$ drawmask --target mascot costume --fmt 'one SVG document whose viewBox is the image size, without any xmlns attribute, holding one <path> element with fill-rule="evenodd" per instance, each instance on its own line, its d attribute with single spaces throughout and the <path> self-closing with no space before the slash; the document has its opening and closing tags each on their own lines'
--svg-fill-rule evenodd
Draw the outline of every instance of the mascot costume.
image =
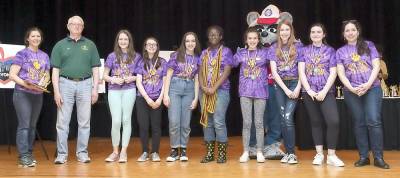
<svg viewBox="0 0 400 178">
<path fill-rule="evenodd" d="M 247 16 L 247 23 L 249 27 L 257 27 L 259 33 L 261 37 L 260 41 L 264 47 L 268 47 L 277 41 L 277 28 L 279 23 L 283 21 L 288 21 L 292 24 L 293 19 L 290 13 L 286 12 L 280 12 L 277 6 L 270 4 L 262 11 L 261 15 L 257 12 L 249 12 Z M 276 99 L 270 94 L 270 98 L 267 103 L 266 115 L 264 121 L 264 128 L 268 131 L 264 141 L 265 145 L 263 152 L 266 159 L 271 159 L 280 160 L 284 156 L 284 152 L 280 149 L 281 143 L 281 132 L 279 112 L 279 108 L 276 103 Z M 256 158 L 255 137 L 255 129 L 256 128 L 252 127 L 252 131 L 250 145 L 250 149 L 249 153 L 251 158 Z M 271 73 L 269 73 L 268 80 L 269 88 L 271 94 L 272 87 L 274 82 Z"/>
</svg>

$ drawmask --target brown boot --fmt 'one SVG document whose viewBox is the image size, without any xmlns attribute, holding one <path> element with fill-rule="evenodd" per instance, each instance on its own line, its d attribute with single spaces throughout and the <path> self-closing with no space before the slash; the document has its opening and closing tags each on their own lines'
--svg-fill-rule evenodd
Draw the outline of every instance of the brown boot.
<svg viewBox="0 0 400 178">
<path fill-rule="evenodd" d="M 227 153 L 227 142 L 218 142 L 218 152 L 217 163 L 226 163 L 227 159 L 226 157 Z"/>
<path fill-rule="evenodd" d="M 210 142 L 205 142 L 206 147 L 207 151 L 206 154 L 200 162 L 201 163 L 207 163 L 213 161 L 214 161 L 214 156 L 215 142 L 213 141 L 208 141 Z"/>
</svg>

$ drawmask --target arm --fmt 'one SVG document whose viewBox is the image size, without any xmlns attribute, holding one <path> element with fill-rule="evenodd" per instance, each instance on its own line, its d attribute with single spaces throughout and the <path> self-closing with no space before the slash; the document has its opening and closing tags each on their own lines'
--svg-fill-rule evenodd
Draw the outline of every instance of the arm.
<svg viewBox="0 0 400 178">
<path fill-rule="evenodd" d="M 380 68 L 380 63 L 379 58 L 377 58 L 372 60 L 372 64 L 373 68 L 370 76 L 367 82 L 357 87 L 356 88 L 358 92 L 359 97 L 360 96 L 366 93 L 372 85 L 373 83 L 376 79 L 378 75 Z"/>
<path fill-rule="evenodd" d="M 9 79 L 10 79 L 19 85 L 23 86 L 24 87 L 31 90 L 42 92 L 43 91 L 37 88 L 32 85 L 30 85 L 23 80 L 18 76 L 18 74 L 21 68 L 21 66 L 17 65 L 11 65 L 11 67 L 9 73 Z"/>
<path fill-rule="evenodd" d="M 163 83 L 160 94 L 158 98 L 155 102 L 155 104 L 153 108 L 154 109 L 155 109 L 159 108 L 163 100 L 164 93 L 165 87 L 166 76 L 165 76 L 163 78 L 162 77 Z"/>
<path fill-rule="evenodd" d="M 222 75 L 210 89 L 208 90 L 209 94 L 214 94 L 216 91 L 229 76 L 230 75 L 231 67 L 230 65 L 225 65 L 223 74 Z"/>
<path fill-rule="evenodd" d="M 305 62 L 299 62 L 298 64 L 299 78 L 301 82 L 301 83 L 309 96 L 310 96 L 313 101 L 314 99 L 314 97 L 318 94 L 314 91 L 313 91 L 308 82 L 307 78 L 305 74 Z"/>
<path fill-rule="evenodd" d="M 93 77 L 92 90 L 91 103 L 93 104 L 97 102 L 98 98 L 98 90 L 99 74 L 99 67 L 93 67 L 92 70 Z"/>
<path fill-rule="evenodd" d="M 148 105 L 152 107 L 154 105 L 154 101 L 147 95 L 147 93 L 144 88 L 142 84 L 142 76 L 141 74 L 137 74 L 136 83 L 137 88 L 142 96 L 146 101 Z"/>
<path fill-rule="evenodd" d="M 167 74 L 165 78 L 164 84 L 165 88 L 164 91 L 164 95 L 163 102 L 166 107 L 169 107 L 170 101 L 169 95 L 169 91 L 170 83 L 172 78 L 173 72 L 174 72 L 172 68 L 170 68 L 167 70 Z"/>
<path fill-rule="evenodd" d="M 110 84 L 115 84 L 122 85 L 124 81 L 123 79 L 116 77 L 113 76 L 112 78 L 109 74 L 110 72 L 110 70 L 107 66 L 106 68 L 105 66 L 103 74 L 103 79 L 107 82 L 112 83 Z"/>
<path fill-rule="evenodd" d="M 288 89 L 277 72 L 277 68 L 276 63 L 275 61 L 270 61 L 271 71 L 272 74 L 276 83 L 280 86 L 287 96 L 290 97 L 292 93 L 292 91 Z"/>
<path fill-rule="evenodd" d="M 337 72 L 336 67 L 332 67 L 331 66 L 329 75 L 327 81 L 327 82 L 323 88 L 319 93 L 318 91 L 317 97 L 316 97 L 318 101 L 323 101 L 325 98 L 326 94 L 327 94 L 334 83 L 337 75 Z"/>
<path fill-rule="evenodd" d="M 193 110 L 194 109 L 197 107 L 199 92 L 199 83 L 198 74 L 196 74 L 194 82 L 194 89 L 195 95 L 190 108 Z"/>
<path fill-rule="evenodd" d="M 59 72 L 60 72 L 59 68 L 57 68 L 53 67 L 52 74 L 52 79 L 54 94 L 54 99 L 56 104 L 58 108 L 62 108 L 61 107 L 63 103 L 63 100 L 60 93 L 59 86 Z"/>
<path fill-rule="evenodd" d="M 337 73 L 340 80 L 347 89 L 348 89 L 352 92 L 356 94 L 357 94 L 357 92 L 351 84 L 347 77 L 345 75 L 345 70 L 343 64 L 337 64 Z"/>
</svg>

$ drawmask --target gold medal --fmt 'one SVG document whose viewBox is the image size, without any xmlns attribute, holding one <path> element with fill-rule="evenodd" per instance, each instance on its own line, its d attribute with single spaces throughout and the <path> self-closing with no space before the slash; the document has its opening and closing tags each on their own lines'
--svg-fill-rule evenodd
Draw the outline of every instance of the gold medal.
<svg viewBox="0 0 400 178">
<path fill-rule="evenodd" d="M 152 77 L 153 76 L 156 74 L 156 71 L 153 67 L 152 69 L 150 69 L 149 73 Z"/>
</svg>

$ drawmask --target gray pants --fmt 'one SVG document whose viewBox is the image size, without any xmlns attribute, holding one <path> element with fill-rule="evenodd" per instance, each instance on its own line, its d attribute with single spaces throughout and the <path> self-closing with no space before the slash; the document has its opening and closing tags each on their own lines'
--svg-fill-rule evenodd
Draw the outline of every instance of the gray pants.
<svg viewBox="0 0 400 178">
<path fill-rule="evenodd" d="M 43 94 L 34 94 L 16 89 L 14 91 L 13 98 L 14 108 L 15 108 L 18 120 L 18 123 L 16 135 L 16 144 L 18 152 L 20 157 L 24 156 L 31 155 L 33 150 L 33 145 L 35 138 L 35 131 L 37 122 L 41 111 L 43 98 Z"/>
<path fill-rule="evenodd" d="M 262 151 L 264 144 L 264 134 L 263 117 L 266 103 L 266 99 L 257 99 L 245 97 L 240 97 L 240 101 L 243 118 L 243 126 L 242 135 L 244 151 L 249 151 L 250 133 L 253 117 L 253 104 L 254 106 L 254 119 L 256 131 L 257 149 L 257 151 Z"/>
<path fill-rule="evenodd" d="M 68 142 L 69 126 L 72 112 L 75 101 L 77 106 L 77 112 L 78 132 L 76 153 L 87 153 L 87 147 L 90 134 L 90 126 L 91 104 L 91 100 L 92 78 L 87 79 L 82 81 L 74 81 L 70 80 L 60 77 L 59 85 L 61 96 L 63 100 L 62 107 L 57 109 L 57 121 L 56 125 L 57 135 L 57 151 L 58 155 L 68 155 Z"/>
</svg>

